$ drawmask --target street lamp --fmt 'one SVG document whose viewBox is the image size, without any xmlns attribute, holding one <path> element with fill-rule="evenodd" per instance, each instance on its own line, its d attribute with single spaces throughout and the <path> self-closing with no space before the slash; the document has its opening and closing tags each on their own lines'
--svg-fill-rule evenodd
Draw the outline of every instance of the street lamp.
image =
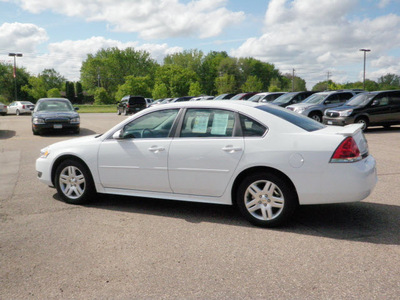
<svg viewBox="0 0 400 300">
<path fill-rule="evenodd" d="M 363 88 L 365 91 L 365 76 L 366 60 L 366 52 L 370 52 L 372 50 L 368 49 L 361 49 L 358 51 L 363 51 L 364 53 L 364 64 L 363 79 Z"/>
<path fill-rule="evenodd" d="M 22 53 L 10 53 L 7 55 L 15 57 L 14 58 L 14 62 L 13 75 L 15 83 L 15 101 L 17 101 L 17 86 L 16 69 L 16 57 L 21 57 L 23 56 Z"/>
</svg>

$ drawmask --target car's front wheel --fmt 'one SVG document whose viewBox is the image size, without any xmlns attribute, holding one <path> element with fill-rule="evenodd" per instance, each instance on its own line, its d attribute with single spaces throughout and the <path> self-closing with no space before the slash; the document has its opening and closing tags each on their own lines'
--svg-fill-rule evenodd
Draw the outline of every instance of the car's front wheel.
<svg viewBox="0 0 400 300">
<path fill-rule="evenodd" d="M 361 129 L 364 131 L 367 129 L 369 124 L 368 123 L 368 119 L 364 117 L 360 117 L 362 118 L 358 118 L 355 122 L 359 124 L 363 124 L 362 125 Z"/>
<path fill-rule="evenodd" d="M 287 180 L 277 175 L 269 173 L 256 173 L 245 178 L 241 183 L 238 189 L 237 200 L 238 207 L 243 216 L 254 225 L 262 227 L 274 227 L 279 226 L 287 222 L 292 215 L 298 204 L 297 195 Z"/>
<path fill-rule="evenodd" d="M 16 111 L 16 115 L 19 116 L 20 115 L 20 111 L 17 109 Z"/>
<path fill-rule="evenodd" d="M 93 196 L 96 192 L 94 186 L 93 180 L 89 170 L 84 164 L 76 160 L 68 159 L 60 164 L 57 168 L 55 178 L 55 185 L 58 193 L 65 202 L 72 204 L 83 204 L 88 202 Z"/>
<path fill-rule="evenodd" d="M 312 112 L 314 113 L 310 113 L 309 116 L 311 118 L 315 120 L 316 121 L 321 123 L 322 121 L 322 116 L 321 114 L 317 112 Z"/>
</svg>

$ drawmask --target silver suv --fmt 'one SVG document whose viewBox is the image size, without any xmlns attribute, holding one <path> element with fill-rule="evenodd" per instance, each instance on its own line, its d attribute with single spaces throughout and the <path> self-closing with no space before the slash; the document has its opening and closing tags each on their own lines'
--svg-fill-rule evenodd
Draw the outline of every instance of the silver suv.
<svg viewBox="0 0 400 300">
<path fill-rule="evenodd" d="M 348 100 L 354 96 L 358 93 L 363 92 L 358 90 L 341 90 L 339 91 L 329 91 L 316 93 L 310 96 L 303 101 L 299 103 L 287 106 L 286 108 L 298 113 L 305 115 L 321 123 L 323 114 L 326 109 L 331 108 L 337 107 L 342 105 Z"/>
</svg>

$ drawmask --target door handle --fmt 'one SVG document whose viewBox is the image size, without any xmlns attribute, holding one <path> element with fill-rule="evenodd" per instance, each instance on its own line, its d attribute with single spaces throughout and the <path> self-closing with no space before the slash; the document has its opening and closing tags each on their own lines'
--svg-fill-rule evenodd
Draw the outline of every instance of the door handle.
<svg viewBox="0 0 400 300">
<path fill-rule="evenodd" d="M 165 150 L 165 148 L 161 146 L 153 146 L 148 149 L 148 150 L 155 153 L 158 153 Z"/>
<path fill-rule="evenodd" d="M 240 147 L 235 147 L 231 145 L 229 145 L 222 148 L 222 150 L 226 152 L 232 153 L 242 151 L 242 148 Z"/>
</svg>

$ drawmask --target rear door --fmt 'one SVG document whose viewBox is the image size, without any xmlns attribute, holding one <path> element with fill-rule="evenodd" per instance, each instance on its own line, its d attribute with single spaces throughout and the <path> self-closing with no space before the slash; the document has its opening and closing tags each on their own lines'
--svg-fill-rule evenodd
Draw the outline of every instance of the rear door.
<svg viewBox="0 0 400 300">
<path fill-rule="evenodd" d="M 389 99 L 390 111 L 390 115 L 388 119 L 388 121 L 395 123 L 400 123 L 400 91 L 392 91 L 394 92 L 389 92 Z"/>
<path fill-rule="evenodd" d="M 170 184 L 173 192 L 180 194 L 188 194 L 217 197 L 223 194 L 242 156 L 244 149 L 244 139 L 241 137 L 234 137 L 233 134 L 236 121 L 236 114 L 232 111 L 217 109 L 213 109 L 191 108 L 186 111 L 179 136 L 171 141 L 168 163 Z"/>
</svg>

